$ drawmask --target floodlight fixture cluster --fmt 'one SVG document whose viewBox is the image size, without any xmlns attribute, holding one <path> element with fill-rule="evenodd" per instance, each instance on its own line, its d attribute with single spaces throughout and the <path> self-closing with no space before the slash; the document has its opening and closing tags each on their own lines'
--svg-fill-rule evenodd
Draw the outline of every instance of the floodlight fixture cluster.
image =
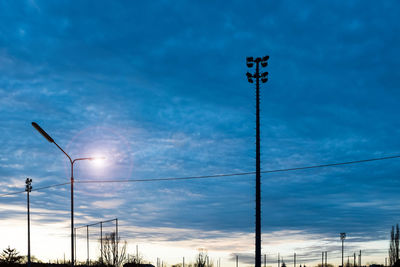
<svg viewBox="0 0 400 267">
<path fill-rule="evenodd" d="M 255 62 L 256 66 L 256 72 L 253 74 L 249 72 L 246 73 L 247 78 L 249 83 L 253 83 L 255 81 L 252 79 L 256 79 L 257 80 L 261 78 L 261 82 L 265 84 L 268 80 L 268 72 L 264 72 L 260 73 L 259 71 L 260 65 L 259 67 L 260 63 L 262 67 L 267 67 L 268 65 L 269 56 L 265 56 L 263 57 L 258 57 L 254 59 L 253 57 L 247 57 L 246 60 L 246 64 L 248 68 L 252 68 L 254 65 Z"/>
<path fill-rule="evenodd" d="M 32 183 L 32 179 L 28 178 L 27 177 L 25 182 L 26 184 L 25 191 L 27 192 L 31 192 L 32 188 L 31 183 Z"/>
</svg>

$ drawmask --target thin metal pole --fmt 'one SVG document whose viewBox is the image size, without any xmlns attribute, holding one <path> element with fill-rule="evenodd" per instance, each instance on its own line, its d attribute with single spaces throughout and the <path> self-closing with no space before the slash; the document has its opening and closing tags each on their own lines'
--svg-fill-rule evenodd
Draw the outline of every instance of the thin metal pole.
<svg viewBox="0 0 400 267">
<path fill-rule="evenodd" d="M 76 252 L 76 244 L 77 234 L 76 233 L 77 229 L 75 227 L 74 229 L 74 251 L 75 255 L 77 255 Z"/>
<path fill-rule="evenodd" d="M 321 267 L 324 267 L 324 252 L 322 252 L 322 258 Z"/>
<path fill-rule="evenodd" d="M 102 232 L 103 234 L 102 227 L 102 222 L 100 222 L 100 233 L 101 249 L 101 263 L 103 263 L 103 243 Z"/>
<path fill-rule="evenodd" d="M 343 252 L 344 254 L 344 239 L 342 239 L 342 267 L 344 267 L 344 257 Z"/>
<path fill-rule="evenodd" d="M 280 267 L 280 254 L 278 252 L 278 267 Z"/>
<path fill-rule="evenodd" d="M 185 267 L 185 257 L 183 257 L 183 267 Z"/>
<path fill-rule="evenodd" d="M 118 237 L 118 218 L 116 218 L 116 253 L 117 263 L 118 261 L 118 246 L 119 242 Z"/>
<path fill-rule="evenodd" d="M 89 265 L 89 225 L 87 225 L 86 229 L 87 227 L 87 265 Z"/>
<path fill-rule="evenodd" d="M 75 263 L 74 246 L 74 201 L 73 196 L 74 198 L 73 188 L 74 180 L 73 171 L 74 161 L 71 161 L 71 266 L 73 267 Z"/>
<path fill-rule="evenodd" d="M 296 267 L 296 253 L 294 253 L 294 267 Z"/>
<path fill-rule="evenodd" d="M 238 267 L 238 257 L 240 256 L 236 255 L 236 267 Z"/>
<path fill-rule="evenodd" d="M 267 261 L 267 256 L 268 255 L 264 254 L 264 267 L 266 267 Z"/>
</svg>

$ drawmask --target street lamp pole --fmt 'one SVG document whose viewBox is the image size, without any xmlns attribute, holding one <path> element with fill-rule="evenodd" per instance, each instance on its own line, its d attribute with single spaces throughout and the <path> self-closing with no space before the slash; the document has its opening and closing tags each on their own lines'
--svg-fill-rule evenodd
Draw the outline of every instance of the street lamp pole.
<svg viewBox="0 0 400 267">
<path fill-rule="evenodd" d="M 73 190 L 74 178 L 74 163 L 77 161 L 85 160 L 89 160 L 104 159 L 104 157 L 97 157 L 81 158 L 71 159 L 71 158 L 53 139 L 53 138 L 48 135 L 37 123 L 33 122 L 32 121 L 32 126 L 45 138 L 51 143 L 53 143 L 66 155 L 70 162 L 71 168 L 71 176 L 70 180 L 71 188 L 71 266 L 73 267 L 75 262 L 74 247 L 74 197 L 73 199 L 74 194 Z"/>
<path fill-rule="evenodd" d="M 344 241 L 346 237 L 346 233 L 340 233 L 340 238 L 342 242 L 342 267 L 344 267 Z"/>
<path fill-rule="evenodd" d="M 256 66 L 256 70 L 254 74 L 247 72 L 246 75 L 248 79 L 248 82 L 253 83 L 253 78 L 256 79 L 256 215 L 255 238 L 255 267 L 261 267 L 261 189 L 260 154 L 260 107 L 259 109 L 260 95 L 259 90 L 260 78 L 262 83 L 268 82 L 268 72 L 260 73 L 260 62 L 262 67 L 266 67 L 268 64 L 267 62 L 270 56 L 265 56 L 262 58 L 259 57 L 255 59 L 252 57 L 247 57 L 247 67 L 251 68 L 255 62 Z"/>
<path fill-rule="evenodd" d="M 26 178 L 26 182 L 25 180 L 26 186 L 25 190 L 27 193 L 27 216 L 28 224 L 27 222 L 28 228 L 28 253 L 27 258 L 28 256 L 28 262 L 27 266 L 30 267 L 31 265 L 31 261 L 30 242 L 30 202 L 29 193 L 30 193 L 32 189 L 31 182 L 32 184 L 32 179 L 28 178 Z"/>
</svg>

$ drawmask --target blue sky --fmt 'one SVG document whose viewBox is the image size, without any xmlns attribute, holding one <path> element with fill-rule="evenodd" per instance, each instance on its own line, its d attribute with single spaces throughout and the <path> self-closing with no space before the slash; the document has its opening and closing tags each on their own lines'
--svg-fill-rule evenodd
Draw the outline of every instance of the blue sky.
<svg viewBox="0 0 400 267">
<path fill-rule="evenodd" d="M 31 1 L 0 1 L 0 193 L 23 190 L 26 176 L 32 178 L 34 188 L 68 181 L 69 171 L 65 156 L 40 136 L 30 125 L 35 120 L 73 157 L 104 155 L 108 158 L 100 169 L 89 162 L 77 162 L 75 180 L 105 180 L 177 177 L 254 171 L 255 159 L 255 87 L 246 81 L 246 56 L 269 56 L 269 81 L 261 88 L 261 119 L 262 169 L 267 170 L 394 155 L 399 153 L 400 59 L 398 49 L 400 43 L 398 17 L 400 6 L 396 1 L 317 1 L 313 3 L 298 1 L 151 1 L 79 1 Z M 225 264 L 233 264 L 233 255 L 239 253 L 242 263 L 252 263 L 254 220 L 254 175 L 204 180 L 106 184 L 76 184 L 77 225 L 118 217 L 122 226 L 122 235 L 132 246 L 140 243 L 145 257 L 154 262 L 156 251 L 170 263 L 178 262 L 183 255 L 194 255 L 197 248 L 206 248 L 215 258 L 222 257 Z M 339 262 L 338 232 L 348 232 L 349 254 L 363 248 L 368 260 L 382 263 L 386 254 L 390 227 L 399 221 L 398 179 L 398 159 L 351 166 L 262 175 L 262 205 L 263 252 L 288 256 L 296 250 L 306 263 L 316 264 L 322 250 L 329 250 L 333 264 Z M 69 187 L 65 186 L 32 193 L 33 230 L 39 238 L 34 239 L 33 254 L 43 258 L 56 259 L 69 254 Z M 24 236 L 15 241 L 14 232 L 25 232 L 25 195 L 0 198 L 1 234 L 9 237 L 0 240 L 1 247 L 13 246 L 25 253 Z M 47 252 L 56 239 L 58 245 Z"/>
</svg>

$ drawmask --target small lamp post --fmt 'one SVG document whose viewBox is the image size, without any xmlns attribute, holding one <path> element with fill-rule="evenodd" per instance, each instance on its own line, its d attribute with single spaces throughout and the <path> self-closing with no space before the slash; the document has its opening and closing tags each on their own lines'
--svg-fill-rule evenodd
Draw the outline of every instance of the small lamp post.
<svg viewBox="0 0 400 267">
<path fill-rule="evenodd" d="M 71 166 L 71 180 L 70 178 L 71 184 L 71 266 L 73 267 L 75 262 L 74 253 L 74 210 L 73 193 L 74 175 L 73 177 L 74 163 L 77 161 L 85 160 L 89 160 L 106 159 L 103 157 L 97 157 L 81 158 L 71 159 L 71 158 L 53 139 L 53 138 L 48 135 L 37 123 L 33 122 L 32 121 L 32 126 L 45 138 L 51 143 L 53 143 L 66 155 L 70 162 Z"/>
</svg>

